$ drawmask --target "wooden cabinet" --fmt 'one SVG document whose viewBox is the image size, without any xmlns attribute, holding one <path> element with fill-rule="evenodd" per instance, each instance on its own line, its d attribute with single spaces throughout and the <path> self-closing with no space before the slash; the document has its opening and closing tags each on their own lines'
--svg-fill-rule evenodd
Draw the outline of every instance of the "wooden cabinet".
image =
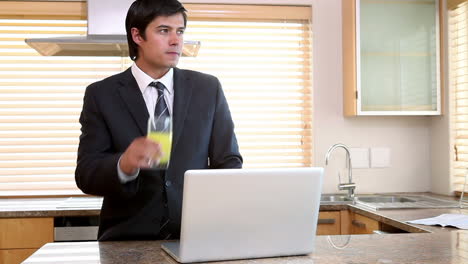
<svg viewBox="0 0 468 264">
<path fill-rule="evenodd" d="M 349 210 L 342 210 L 340 211 L 320 211 L 318 221 L 317 231 L 317 235 L 332 235 L 349 234 Z"/>
<path fill-rule="evenodd" d="M 444 58 L 443 49 L 443 0 L 400 0 L 378 1 L 356 0 L 342 0 L 343 44 L 343 63 L 344 115 L 348 116 L 367 115 L 440 115 L 442 107 Z"/>
<path fill-rule="evenodd" d="M 362 215 L 352 212 L 350 212 L 350 234 L 373 234 L 374 232 L 375 231 L 380 230 L 380 225 L 378 221 Z"/>
<path fill-rule="evenodd" d="M 317 235 L 336 235 L 359 234 L 371 234 L 376 233 L 373 231 L 379 231 L 385 233 L 405 233 L 407 232 L 395 227 L 378 221 L 360 214 L 347 210 L 343 210 L 339 211 L 320 211 L 319 216 L 317 230 Z"/>
<path fill-rule="evenodd" d="M 54 228 L 53 230 L 54 223 L 53 218 L 2 218 L 0 221 L 0 263 L 5 264 L 13 264 L 20 263 L 45 244 L 53 241 Z"/>
<path fill-rule="evenodd" d="M 0 249 L 0 263 L 5 264 L 15 264 L 23 262 L 26 259 L 36 251 L 39 249 L 10 249 L 12 250 L 4 249 Z"/>
<path fill-rule="evenodd" d="M 319 213 L 317 231 L 317 235 L 337 235 L 341 234 L 341 226 L 340 211 L 325 211 Z"/>
</svg>

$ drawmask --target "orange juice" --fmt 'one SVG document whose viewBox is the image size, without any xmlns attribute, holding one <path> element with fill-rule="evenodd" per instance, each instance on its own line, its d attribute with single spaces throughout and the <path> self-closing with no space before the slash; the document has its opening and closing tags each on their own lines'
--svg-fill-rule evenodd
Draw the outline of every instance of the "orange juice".
<svg viewBox="0 0 468 264">
<path fill-rule="evenodd" d="M 166 164 L 169 162 L 171 149 L 172 141 L 172 133 L 151 131 L 148 136 L 148 138 L 160 144 L 162 153 L 162 155 L 160 159 L 160 164 Z"/>
</svg>

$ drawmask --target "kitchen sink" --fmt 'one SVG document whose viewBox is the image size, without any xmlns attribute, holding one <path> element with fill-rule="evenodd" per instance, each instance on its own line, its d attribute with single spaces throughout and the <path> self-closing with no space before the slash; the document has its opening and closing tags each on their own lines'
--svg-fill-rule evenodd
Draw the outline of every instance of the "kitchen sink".
<svg viewBox="0 0 468 264">
<path fill-rule="evenodd" d="M 399 203 L 416 202 L 416 200 L 415 199 L 411 199 L 407 197 L 395 196 L 371 196 L 365 197 L 357 197 L 357 201 L 359 201 L 369 203 Z"/>
<path fill-rule="evenodd" d="M 368 207 L 375 210 L 392 209 L 406 209 L 429 208 L 455 208 L 459 207 L 458 202 L 454 201 L 446 200 L 423 195 L 376 195 L 372 196 L 358 196 L 356 199 L 356 204 L 363 206 Z"/>
<path fill-rule="evenodd" d="M 346 195 L 334 194 L 323 194 L 321 197 L 321 204 L 347 204 L 352 203 L 352 199 L 348 198 Z"/>
<path fill-rule="evenodd" d="M 457 203 L 459 202 L 436 198 L 424 195 L 356 195 L 355 200 L 355 204 L 375 210 L 394 209 L 405 209 L 428 208 L 456 208 L 460 205 Z M 330 205 L 351 204 L 353 203 L 352 199 L 348 198 L 346 194 L 322 194 L 321 199 L 321 205 Z"/>
</svg>

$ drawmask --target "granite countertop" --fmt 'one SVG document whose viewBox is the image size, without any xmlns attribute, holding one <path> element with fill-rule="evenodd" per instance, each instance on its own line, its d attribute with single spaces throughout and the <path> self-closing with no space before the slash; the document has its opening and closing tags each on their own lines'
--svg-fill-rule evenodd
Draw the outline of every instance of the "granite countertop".
<svg viewBox="0 0 468 264">
<path fill-rule="evenodd" d="M 99 216 L 102 202 L 102 197 L 72 197 L 70 198 L 46 198 L 0 199 L 0 218 L 43 217 L 80 216 Z M 468 209 L 456 209 L 452 208 L 436 209 L 403 209 L 381 210 L 376 211 L 359 205 L 343 204 L 334 204 L 330 205 L 321 205 L 319 210 L 324 211 L 349 210 L 360 214 L 411 233 L 444 232 L 458 230 L 450 227 L 443 228 L 436 226 L 432 226 L 418 225 L 405 223 L 405 221 L 438 216 L 445 213 L 468 214 Z M 446 199 L 455 199 L 452 197 L 439 195 L 428 193 L 404 193 L 414 195 L 426 195 Z"/>
<path fill-rule="evenodd" d="M 358 264 L 414 264 L 418 263 L 433 264 L 447 263 L 454 264 L 461 264 L 468 263 L 468 231 L 447 232 L 418 234 L 351 235 L 345 236 L 317 236 L 316 244 L 314 253 L 303 256 L 272 258 L 214 262 L 209 263 L 242 264 L 331 264 L 339 263 Z M 35 263 L 85 264 L 97 263 L 108 264 L 149 263 L 172 264 L 178 263 L 160 249 L 160 241 L 123 241 L 121 242 L 84 242 L 62 243 L 50 243 L 45 245 L 25 261 L 24 264 Z M 333 241 L 336 247 L 332 246 L 329 240 Z"/>
<path fill-rule="evenodd" d="M 69 198 L 28 198 L 0 199 L 0 218 L 44 217 L 78 216 L 99 216 L 102 203 L 102 198 L 98 197 L 71 197 Z"/>
<path fill-rule="evenodd" d="M 34 217 L 49 217 L 72 216 L 95 216 L 99 215 L 102 202 L 102 198 L 98 197 L 73 197 L 69 198 L 0 198 L 0 218 L 11 218 Z M 347 210 L 349 205 L 343 204 L 334 204 L 332 205 L 320 205 L 320 211 L 335 210 Z"/>
<path fill-rule="evenodd" d="M 397 209 L 375 210 L 369 208 L 358 204 L 347 204 L 345 205 L 320 205 L 320 211 L 337 210 L 349 210 L 386 224 L 411 233 L 432 233 L 456 231 L 458 228 L 449 227 L 431 226 L 405 223 L 407 222 L 405 221 L 427 218 L 438 216 L 442 214 L 464 214 L 468 215 L 468 208 L 461 209 L 457 208 L 444 208 L 430 209 L 426 208 L 416 209 Z M 387 195 L 422 195 L 447 200 L 456 200 L 455 197 L 441 195 L 429 193 L 398 193 L 396 194 L 384 194 Z M 378 194 L 370 194 L 373 195 L 380 195 Z"/>
<path fill-rule="evenodd" d="M 443 214 L 463 214 L 468 215 L 468 208 L 462 209 L 451 208 L 441 209 L 399 209 L 375 211 L 356 205 L 349 205 L 348 210 L 355 212 L 381 222 L 411 233 L 421 233 L 432 232 L 430 233 L 448 232 L 458 230 L 457 228 L 451 227 L 432 226 L 413 224 L 406 223 L 406 221 L 434 217 Z"/>
<path fill-rule="evenodd" d="M 468 231 L 449 227 L 445 228 L 435 226 L 413 225 L 404 221 L 437 216 L 444 213 L 455 213 L 468 214 L 468 209 L 418 209 L 380 210 L 376 211 L 359 205 L 339 205 L 322 205 L 319 210 L 350 210 L 409 232 L 416 233 L 404 234 L 344 235 L 338 236 L 317 236 L 316 241 L 315 252 L 306 256 L 286 257 L 235 261 L 215 262 L 209 263 L 244 264 L 274 264 L 278 263 L 317 264 L 345 263 L 352 264 L 361 264 L 406 263 L 410 264 L 423 263 L 433 264 L 446 263 L 457 264 L 468 263 Z M 92 242 L 48 243 L 30 257 L 23 263 L 116 263 L 168 263 L 172 264 L 177 263 L 160 249 L 160 241 L 125 241 L 120 242 Z M 67 216 L 86 216 L 99 215 L 100 207 L 100 197 L 75 199 L 59 198 L 35 199 L 0 199 L 0 218 L 11 217 L 44 217 Z"/>
</svg>

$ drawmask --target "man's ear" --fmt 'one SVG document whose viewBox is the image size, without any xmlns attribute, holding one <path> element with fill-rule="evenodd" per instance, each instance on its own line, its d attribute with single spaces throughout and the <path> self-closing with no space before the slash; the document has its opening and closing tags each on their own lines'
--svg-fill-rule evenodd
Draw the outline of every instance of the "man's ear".
<svg viewBox="0 0 468 264">
<path fill-rule="evenodd" d="M 135 28 L 131 28 L 131 33 L 133 41 L 137 44 L 140 44 L 144 39 L 141 35 L 139 29 Z"/>
</svg>

